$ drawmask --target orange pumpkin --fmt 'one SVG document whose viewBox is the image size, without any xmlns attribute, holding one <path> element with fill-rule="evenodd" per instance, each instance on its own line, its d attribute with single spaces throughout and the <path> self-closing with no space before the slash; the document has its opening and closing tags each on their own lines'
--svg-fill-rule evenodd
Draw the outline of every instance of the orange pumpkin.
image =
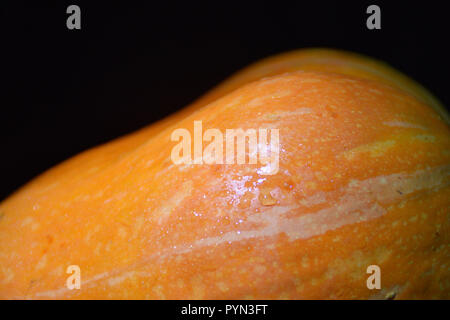
<svg viewBox="0 0 450 320">
<path fill-rule="evenodd" d="M 39 176 L 0 204 L 0 299 L 66 299 L 287 299 L 450 298 L 450 178 L 450 135 L 448 114 L 435 98 L 419 85 L 386 65 L 358 55 L 323 49 L 311 49 L 292 52 L 264 60 L 242 71 L 190 106 L 168 118 L 130 135 L 80 154 Z M 194 120 L 202 120 L 204 128 L 278 128 L 280 141 L 279 170 L 275 175 L 262 175 L 259 164 L 175 165 L 171 159 L 171 133 L 179 127 L 192 131 Z M 81 272 L 81 288 L 70 290 L 66 285 L 69 265 L 79 265 Z M 372 265 L 380 266 L 381 289 L 369 289 L 367 268 Z"/>
</svg>

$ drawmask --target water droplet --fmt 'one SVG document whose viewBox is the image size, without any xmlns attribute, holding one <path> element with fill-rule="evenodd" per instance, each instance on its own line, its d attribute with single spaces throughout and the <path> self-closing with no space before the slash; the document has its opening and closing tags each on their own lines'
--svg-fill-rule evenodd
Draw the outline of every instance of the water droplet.
<svg viewBox="0 0 450 320">
<path fill-rule="evenodd" d="M 270 191 L 263 189 L 260 192 L 259 196 L 259 200 L 262 205 L 265 206 L 271 206 L 276 204 L 276 199 L 272 197 Z"/>
</svg>

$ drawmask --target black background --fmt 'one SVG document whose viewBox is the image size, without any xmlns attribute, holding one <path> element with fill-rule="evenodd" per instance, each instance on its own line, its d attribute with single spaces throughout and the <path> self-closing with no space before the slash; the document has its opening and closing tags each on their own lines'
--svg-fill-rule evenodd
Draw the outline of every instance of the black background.
<svg viewBox="0 0 450 320">
<path fill-rule="evenodd" d="M 395 318 L 412 318 L 423 310 L 432 309 L 441 314 L 445 314 L 449 302 L 444 300 L 424 301 L 413 300 L 407 301 L 393 301 L 387 300 L 379 301 L 344 301 L 292 300 L 254 300 L 250 301 L 228 300 L 186 300 L 158 301 L 154 300 L 144 301 L 115 300 L 113 301 L 0 301 L 3 311 L 9 307 L 14 311 L 14 315 L 18 318 L 25 318 L 32 317 L 39 313 L 50 319 L 60 319 L 62 313 L 70 309 L 70 314 L 75 318 L 85 318 L 87 313 L 93 318 L 104 318 L 112 315 L 118 318 L 130 318 L 130 316 L 146 316 L 150 318 L 160 317 L 166 319 L 197 320 L 201 319 L 244 319 L 249 320 L 290 319 L 301 319 L 310 315 L 320 318 L 327 318 L 364 319 L 369 312 L 373 319 L 381 319 L 388 314 Z M 257 305 L 267 305 L 265 315 L 240 315 L 224 314 L 226 304 Z M 187 307 L 189 303 L 193 306 L 214 307 L 223 311 L 221 313 L 216 311 L 212 318 L 207 315 L 181 315 L 182 307 Z"/>
<path fill-rule="evenodd" d="M 447 47 L 449 27 L 443 2 L 379 1 L 308 1 L 237 3 L 211 1 L 204 3 L 189 2 L 154 4 L 148 0 L 146 6 L 128 1 L 115 4 L 74 1 L 32 1 L 26 2 L 2 0 L 0 4 L 1 67 L 0 72 L 1 115 L 0 200 L 33 177 L 65 159 L 88 148 L 133 131 L 165 116 L 186 105 L 231 74 L 254 61 L 283 51 L 306 47 L 329 47 L 350 50 L 382 59 L 417 80 L 439 97 L 446 106 L 450 105 L 450 93 L 447 87 L 450 51 Z M 382 30 L 368 30 L 366 26 L 366 7 L 371 4 L 379 4 L 382 12 Z M 66 7 L 74 3 L 81 7 L 81 30 L 67 30 L 66 25 Z"/>
</svg>

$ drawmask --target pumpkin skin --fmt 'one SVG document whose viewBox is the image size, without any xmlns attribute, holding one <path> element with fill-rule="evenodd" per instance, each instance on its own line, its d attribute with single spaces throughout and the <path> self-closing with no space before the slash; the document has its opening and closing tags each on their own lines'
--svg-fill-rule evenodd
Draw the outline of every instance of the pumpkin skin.
<svg viewBox="0 0 450 320">
<path fill-rule="evenodd" d="M 450 178 L 450 132 L 446 111 L 425 89 L 384 64 L 350 53 L 321 49 L 297 51 L 270 58 L 244 70 L 182 111 L 147 128 L 76 156 L 31 181 L 0 204 L 0 298 L 7 299 L 355 299 L 411 298 L 450 299 Z M 192 132 L 194 120 L 202 120 L 205 128 L 280 128 L 280 160 L 278 174 L 258 175 L 259 165 L 174 165 L 170 157 L 174 144 L 170 139 L 173 129 L 186 128 Z M 82 281 L 80 290 L 67 290 L 68 265 L 80 265 Z M 381 270 L 381 289 L 369 290 L 366 285 L 368 265 L 378 265 Z"/>
</svg>

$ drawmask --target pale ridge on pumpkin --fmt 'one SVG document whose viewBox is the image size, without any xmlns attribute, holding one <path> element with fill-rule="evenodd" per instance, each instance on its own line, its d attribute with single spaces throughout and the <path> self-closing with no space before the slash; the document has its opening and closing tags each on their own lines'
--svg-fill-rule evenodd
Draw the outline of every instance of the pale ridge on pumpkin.
<svg viewBox="0 0 450 320">
<path fill-rule="evenodd" d="M 392 203 L 417 191 L 424 190 L 435 192 L 450 185 L 450 165 L 421 170 L 411 173 L 399 173 L 369 179 L 362 181 L 353 181 L 344 189 L 336 192 L 343 194 L 340 201 L 328 208 L 312 213 L 306 213 L 294 218 L 284 218 L 286 214 L 297 213 L 299 206 L 294 205 L 282 207 L 278 206 L 270 208 L 260 213 L 248 216 L 248 222 L 260 224 L 263 228 L 245 230 L 246 226 L 242 224 L 242 231 L 225 233 L 218 237 L 211 237 L 197 240 L 189 244 L 181 244 L 145 258 L 141 261 L 118 272 L 105 272 L 83 282 L 83 287 L 87 287 L 96 282 L 108 279 L 108 286 L 119 285 L 126 278 L 134 274 L 132 270 L 139 264 L 158 261 L 172 255 L 180 255 L 207 247 L 216 247 L 222 244 L 227 244 L 257 238 L 274 236 L 285 233 L 291 241 L 313 237 L 341 227 L 374 219 L 388 213 L 387 207 Z M 36 297 L 49 297 L 56 298 L 71 292 L 65 287 L 58 289 L 35 293 Z M 401 194 L 397 191 L 401 190 Z"/>
</svg>

